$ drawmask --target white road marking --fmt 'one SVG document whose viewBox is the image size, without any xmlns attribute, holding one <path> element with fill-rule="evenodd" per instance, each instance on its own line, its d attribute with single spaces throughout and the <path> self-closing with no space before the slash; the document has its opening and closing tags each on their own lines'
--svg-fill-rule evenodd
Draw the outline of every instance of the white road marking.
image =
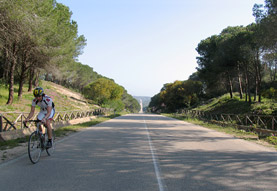
<svg viewBox="0 0 277 191">
<path fill-rule="evenodd" d="M 167 190 L 166 185 L 165 185 L 161 175 L 161 172 L 159 163 L 155 154 L 155 149 L 152 143 L 148 128 L 146 123 L 145 119 L 143 119 L 144 121 L 145 128 L 147 133 L 148 141 L 152 157 L 152 159 L 154 167 L 157 180 L 159 188 L 159 191 L 165 191 Z"/>
</svg>

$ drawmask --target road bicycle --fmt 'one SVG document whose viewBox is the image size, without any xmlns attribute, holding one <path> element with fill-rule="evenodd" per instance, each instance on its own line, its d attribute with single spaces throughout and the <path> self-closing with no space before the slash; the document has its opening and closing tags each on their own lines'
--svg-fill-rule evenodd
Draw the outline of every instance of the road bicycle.
<svg viewBox="0 0 277 191">
<path fill-rule="evenodd" d="M 29 158 L 33 164 L 35 164 L 39 161 L 41 154 L 45 149 L 47 153 L 50 157 L 53 153 L 55 149 L 55 133 L 53 128 L 52 131 L 52 146 L 51 148 L 47 148 L 46 144 L 48 139 L 47 128 L 41 121 L 42 120 L 30 120 L 27 122 L 35 122 L 36 126 L 36 130 L 33 132 L 31 134 L 29 138 L 28 145 L 28 152 Z M 24 127 L 29 128 L 26 124 L 27 123 L 24 123 Z M 39 126 L 42 126 L 42 131 L 40 130 Z"/>
</svg>

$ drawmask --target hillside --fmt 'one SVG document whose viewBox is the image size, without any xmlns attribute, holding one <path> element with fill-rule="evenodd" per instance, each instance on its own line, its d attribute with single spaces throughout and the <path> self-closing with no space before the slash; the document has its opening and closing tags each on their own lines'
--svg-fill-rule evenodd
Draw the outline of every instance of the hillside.
<svg viewBox="0 0 277 191">
<path fill-rule="evenodd" d="M 254 101 L 251 105 L 243 99 L 241 101 L 236 93 L 233 99 L 231 99 L 228 93 L 224 95 L 217 98 L 214 98 L 204 102 L 199 106 L 193 109 L 193 110 L 197 110 L 206 111 L 214 113 L 236 114 L 250 114 L 273 115 L 277 115 L 277 105 L 276 101 L 269 99 L 263 98 L 261 103 L 255 102 Z"/>
<path fill-rule="evenodd" d="M 55 104 L 55 106 L 57 111 L 80 110 L 86 110 L 94 108 L 97 108 L 98 106 L 90 104 L 87 101 L 81 94 L 68 89 L 64 87 L 51 82 L 45 81 L 41 81 L 41 87 L 43 87 L 46 94 L 52 98 Z M 31 92 L 27 92 L 27 86 L 24 86 L 22 99 L 19 102 L 17 94 L 18 91 L 17 86 L 15 87 L 14 102 L 12 105 L 6 105 L 6 104 L 8 97 L 8 90 L 5 86 L 1 84 L 0 87 L 0 112 L 28 112 L 30 111 L 31 101 L 33 98 L 33 93 Z"/>
<path fill-rule="evenodd" d="M 148 107 L 149 104 L 151 100 L 151 97 L 143 96 L 132 96 L 137 100 L 138 100 L 139 103 L 141 99 L 142 100 L 143 108 Z"/>
</svg>

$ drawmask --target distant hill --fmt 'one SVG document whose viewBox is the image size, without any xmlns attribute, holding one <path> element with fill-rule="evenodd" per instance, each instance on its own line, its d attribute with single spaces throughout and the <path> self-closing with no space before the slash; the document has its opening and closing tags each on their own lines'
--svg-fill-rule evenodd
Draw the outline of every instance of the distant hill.
<svg viewBox="0 0 277 191">
<path fill-rule="evenodd" d="M 142 100 L 143 108 L 149 107 L 148 106 L 151 100 L 151 97 L 143 96 L 133 96 L 137 101 L 138 99 L 139 104 L 141 99 Z"/>
</svg>

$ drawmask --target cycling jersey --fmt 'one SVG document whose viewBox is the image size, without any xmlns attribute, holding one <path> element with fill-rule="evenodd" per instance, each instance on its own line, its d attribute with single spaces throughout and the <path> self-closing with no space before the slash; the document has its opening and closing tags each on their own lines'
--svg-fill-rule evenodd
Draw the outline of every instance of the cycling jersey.
<svg viewBox="0 0 277 191">
<path fill-rule="evenodd" d="M 40 120 L 42 120 L 45 116 L 47 113 L 47 107 L 50 106 L 52 107 L 50 117 L 49 115 L 48 119 L 53 120 L 53 119 L 55 112 L 55 108 L 54 108 L 55 106 L 53 100 L 52 102 L 52 98 L 46 95 L 44 95 L 43 97 L 42 95 L 42 99 L 43 100 L 39 101 L 35 98 L 32 102 L 32 106 L 34 106 L 38 105 L 40 107 L 40 111 L 37 117 Z"/>
<path fill-rule="evenodd" d="M 47 111 L 47 107 L 50 106 L 51 106 L 53 110 L 54 106 L 54 104 L 51 97 L 50 97 L 46 95 L 43 96 L 41 101 L 39 101 L 35 98 L 34 100 L 33 98 L 32 105 L 33 106 L 39 105 L 38 106 L 40 107 L 41 111 Z"/>
</svg>

